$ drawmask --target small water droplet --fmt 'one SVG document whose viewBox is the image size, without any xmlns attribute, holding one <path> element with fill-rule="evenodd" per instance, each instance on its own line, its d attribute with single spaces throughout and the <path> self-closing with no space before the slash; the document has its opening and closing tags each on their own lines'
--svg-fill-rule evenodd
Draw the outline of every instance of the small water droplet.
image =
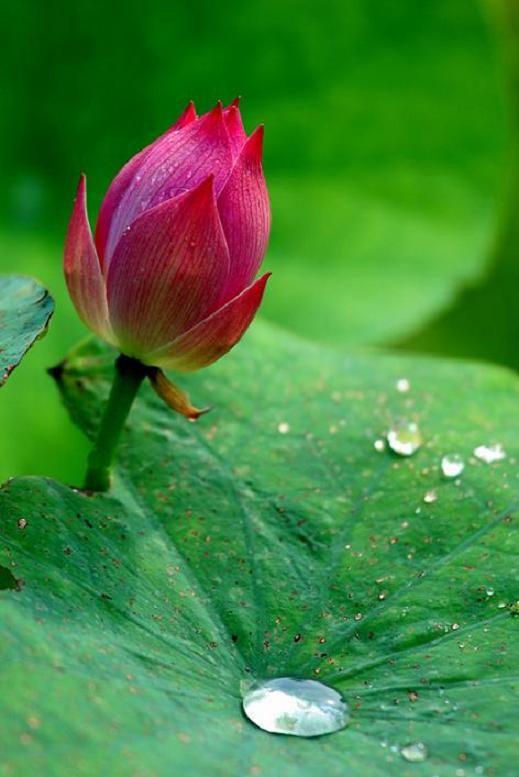
<svg viewBox="0 0 519 777">
<path fill-rule="evenodd" d="M 407 761 L 414 763 L 424 762 L 428 756 L 428 750 L 426 745 L 422 742 L 417 742 L 415 743 L 411 743 L 405 746 L 400 749 L 401 756 Z"/>
<path fill-rule="evenodd" d="M 286 434 L 290 431 L 290 427 L 288 423 L 286 422 L 280 422 L 278 425 L 278 432 L 282 434 Z"/>
<path fill-rule="evenodd" d="M 405 378 L 401 378 L 397 381 L 396 385 L 397 391 L 402 392 L 400 393 L 405 393 L 409 391 L 411 387 L 409 379 Z"/>
<path fill-rule="evenodd" d="M 475 457 L 484 462 L 490 464 L 502 460 L 506 458 L 506 454 L 501 444 L 498 443 L 490 446 L 482 445 L 475 448 L 473 452 Z"/>
<path fill-rule="evenodd" d="M 438 500 L 438 495 L 436 490 L 435 489 L 431 489 L 424 494 L 423 501 L 426 503 L 433 503 Z"/>
<path fill-rule="evenodd" d="M 374 441 L 374 447 L 377 452 L 382 452 L 385 450 L 386 444 L 384 440 L 382 439 L 378 439 Z"/>
<path fill-rule="evenodd" d="M 445 478 L 455 478 L 462 474 L 465 466 L 464 462 L 460 455 L 455 453 L 444 455 L 441 461 L 441 469 Z"/>
<path fill-rule="evenodd" d="M 297 679 L 284 677 L 256 683 L 248 689 L 243 698 L 243 708 L 247 717 L 260 728 L 271 733 L 284 734 L 305 737 L 317 736 L 337 731 L 345 727 L 349 720 L 348 707 L 338 692 L 315 680 Z"/>
<path fill-rule="evenodd" d="M 387 435 L 387 440 L 390 448 L 396 453 L 402 456 L 410 456 L 416 452 L 422 444 L 422 440 L 420 432 L 416 423 L 405 421 L 400 421 L 392 426 Z"/>
<path fill-rule="evenodd" d="M 489 586 L 487 586 L 486 589 L 486 595 L 490 597 L 494 595 L 495 594 L 495 590 L 493 587 Z"/>
</svg>

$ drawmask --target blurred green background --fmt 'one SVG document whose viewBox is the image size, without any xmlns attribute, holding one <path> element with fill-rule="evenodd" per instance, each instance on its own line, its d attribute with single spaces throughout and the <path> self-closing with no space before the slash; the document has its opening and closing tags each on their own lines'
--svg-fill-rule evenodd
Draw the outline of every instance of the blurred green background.
<svg viewBox="0 0 519 777">
<path fill-rule="evenodd" d="M 88 173 L 91 222 L 110 179 L 130 156 L 170 125 L 191 97 L 201 112 L 242 94 L 242 110 L 248 131 L 261 122 L 266 124 L 265 163 L 274 217 L 271 245 L 265 264 L 274 274 L 261 315 L 306 337 L 349 348 L 389 344 L 466 356 L 471 346 L 458 344 L 452 326 L 435 325 L 466 283 L 480 283 L 496 240 L 496 225 L 503 222 L 508 143 L 505 56 L 493 5 L 469 0 L 259 0 L 255 3 L 178 0 L 142 3 L 114 1 L 107 3 L 22 0 L 5 6 L 0 95 L 0 155 L 3 174 L 0 227 L 0 271 L 33 274 L 51 288 L 58 306 L 48 334 L 32 351 L 1 393 L 0 479 L 20 473 L 44 474 L 79 483 L 87 445 L 66 417 L 45 367 L 56 364 L 85 332 L 68 301 L 61 274 L 62 244 L 79 171 Z"/>
</svg>

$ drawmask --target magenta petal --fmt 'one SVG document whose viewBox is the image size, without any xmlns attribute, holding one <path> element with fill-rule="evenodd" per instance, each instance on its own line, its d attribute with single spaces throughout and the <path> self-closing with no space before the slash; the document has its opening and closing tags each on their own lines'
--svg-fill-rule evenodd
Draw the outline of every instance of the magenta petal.
<svg viewBox="0 0 519 777">
<path fill-rule="evenodd" d="M 197 118 L 195 106 L 194 102 L 191 100 L 186 107 L 183 112 L 174 124 L 170 128 L 167 132 L 160 136 L 159 139 L 170 133 L 168 132 L 175 131 L 181 129 L 189 124 Z"/>
<path fill-rule="evenodd" d="M 176 122 L 164 133 L 151 144 L 147 146 L 132 158 L 121 170 L 112 182 L 101 205 L 96 226 L 95 240 L 101 264 L 103 268 L 105 253 L 113 216 L 129 186 L 138 172 L 146 157 L 155 144 L 167 137 L 170 133 L 177 132 L 193 122 L 196 118 L 195 104 L 191 101 Z"/>
<path fill-rule="evenodd" d="M 231 144 L 234 159 L 237 158 L 243 146 L 247 139 L 247 136 L 244 129 L 240 111 L 238 105 L 239 101 L 235 100 L 231 105 L 224 109 L 224 117 Z"/>
<path fill-rule="evenodd" d="M 210 175 L 214 173 L 216 193 L 220 191 L 225 183 L 232 165 L 232 152 L 228 133 L 225 124 L 222 107 L 218 105 L 213 111 L 191 122 L 179 130 L 171 131 L 155 142 L 132 172 L 132 178 L 112 216 L 105 252 L 108 261 L 125 229 L 143 212 L 189 189 L 193 189 Z"/>
<path fill-rule="evenodd" d="M 218 308 L 229 273 L 228 251 L 217 208 L 211 176 L 196 188 L 158 205 L 140 216 L 122 236 L 116 248 L 108 269 L 107 288 L 111 324 L 123 350 L 128 354 L 140 358 L 170 341 Z"/>
<path fill-rule="evenodd" d="M 131 159 L 121 170 L 112 182 L 102 202 L 98 216 L 95 235 L 95 240 L 101 264 L 104 268 L 106 263 L 105 261 L 106 249 L 109 237 L 111 224 L 112 220 L 121 200 L 148 151 L 148 148 L 145 148 Z"/>
<path fill-rule="evenodd" d="M 66 236 L 64 255 L 64 270 L 67 286 L 72 300 L 80 317 L 89 328 L 106 339 L 111 339 L 108 317 L 105 286 L 88 219 L 86 205 L 86 181 L 85 176 L 81 175 L 79 182 L 75 201 Z"/>
<path fill-rule="evenodd" d="M 267 248 L 271 221 L 269 199 L 262 168 L 262 149 L 263 127 L 259 127 L 245 143 L 228 180 L 218 200 L 218 206 L 229 249 L 231 268 L 228 287 L 225 292 L 226 299 L 232 298 L 251 282 L 257 271 Z"/>
<path fill-rule="evenodd" d="M 161 349 L 148 355 L 148 364 L 183 371 L 191 371 L 211 364 L 232 348 L 241 338 L 251 323 L 261 302 L 270 273 L 266 273 L 238 295 L 208 317 Z"/>
</svg>

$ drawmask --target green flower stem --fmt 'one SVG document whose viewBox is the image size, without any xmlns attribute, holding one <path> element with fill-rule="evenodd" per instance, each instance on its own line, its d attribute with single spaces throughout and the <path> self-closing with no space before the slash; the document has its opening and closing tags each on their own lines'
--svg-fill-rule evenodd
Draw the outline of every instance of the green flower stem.
<svg viewBox="0 0 519 777">
<path fill-rule="evenodd" d="M 142 381 L 148 375 L 148 368 L 136 359 L 122 355 L 115 361 L 115 375 L 106 408 L 102 417 L 97 439 L 88 459 L 88 467 L 84 486 L 86 490 L 105 492 L 109 490 L 111 467 L 117 445 L 125 422 Z"/>
</svg>

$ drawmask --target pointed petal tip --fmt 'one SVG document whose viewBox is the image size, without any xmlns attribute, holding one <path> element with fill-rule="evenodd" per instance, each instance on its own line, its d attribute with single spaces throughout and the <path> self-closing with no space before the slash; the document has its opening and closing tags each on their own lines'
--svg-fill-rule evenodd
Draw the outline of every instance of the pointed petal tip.
<svg viewBox="0 0 519 777">
<path fill-rule="evenodd" d="M 200 182 L 197 186 L 190 190 L 186 193 L 187 195 L 191 194 L 193 197 L 198 198 L 208 197 L 209 196 L 214 197 L 214 188 L 215 174 L 211 172 L 207 177 Z"/>
<path fill-rule="evenodd" d="M 182 119 L 192 121 L 196 118 L 196 109 L 194 100 L 190 100 L 178 120 Z"/>
<path fill-rule="evenodd" d="M 240 103 L 242 97 L 238 96 L 227 105 L 223 110 L 226 115 L 238 113 L 241 116 L 240 109 Z"/>
<path fill-rule="evenodd" d="M 171 132 L 182 129 L 193 122 L 197 117 L 194 101 L 191 99 L 176 121 L 164 135 L 160 136 L 157 141 L 166 136 Z"/>
<path fill-rule="evenodd" d="M 221 100 L 218 100 L 216 104 L 205 116 L 209 121 L 218 122 L 223 121 L 224 114 L 224 110 L 223 105 Z"/>
<path fill-rule="evenodd" d="M 195 412 L 190 416 L 188 416 L 188 421 L 193 422 L 197 421 L 200 417 L 212 411 L 214 406 L 207 406 L 201 409 L 195 408 Z"/>
<path fill-rule="evenodd" d="M 261 162 L 263 150 L 264 128 L 264 124 L 260 124 L 251 134 L 246 141 L 243 148 L 246 154 L 249 158 Z"/>
<path fill-rule="evenodd" d="M 79 176 L 77 187 L 77 195 L 82 194 L 86 191 L 86 174 L 82 171 Z"/>
</svg>

